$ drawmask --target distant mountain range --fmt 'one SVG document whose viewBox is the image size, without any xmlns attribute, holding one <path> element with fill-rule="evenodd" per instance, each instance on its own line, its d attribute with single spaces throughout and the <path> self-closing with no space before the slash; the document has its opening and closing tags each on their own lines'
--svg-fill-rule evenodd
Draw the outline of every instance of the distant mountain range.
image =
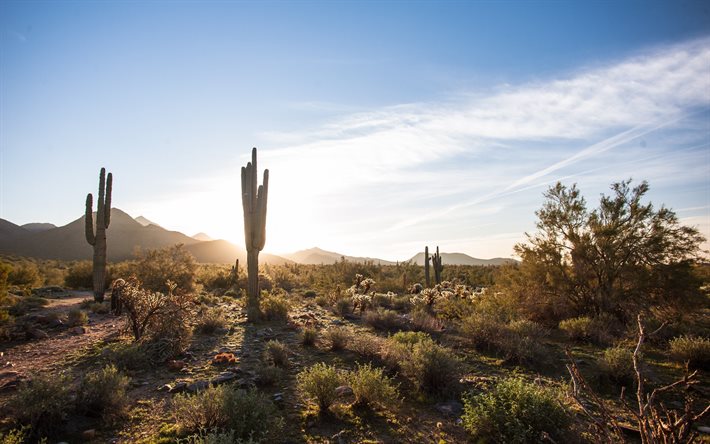
<svg viewBox="0 0 710 444">
<path fill-rule="evenodd" d="M 246 265 L 246 250 L 224 240 L 214 240 L 203 232 L 190 237 L 180 232 L 168 230 L 142 216 L 135 219 L 120 209 L 112 208 L 110 225 L 107 234 L 108 261 L 119 261 L 133 258 L 136 250 L 161 248 L 181 243 L 202 263 L 234 263 L 236 258 Z M 47 259 L 76 260 L 86 260 L 92 257 L 92 248 L 85 240 L 84 215 L 72 222 L 60 227 L 47 223 L 31 223 L 20 226 L 0 218 L 0 253 Z M 383 265 L 392 265 L 396 262 L 366 257 L 354 257 L 324 250 L 317 247 L 279 256 L 266 253 L 259 254 L 261 262 L 277 265 L 293 262 L 304 264 L 334 264 L 344 259 L 350 262 L 371 262 Z M 499 265 L 516 261 L 512 259 L 497 258 L 485 260 L 476 258 L 460 253 L 441 253 L 444 264 L 459 265 Z M 422 251 L 409 260 L 419 265 L 424 265 L 424 255 Z"/>
</svg>

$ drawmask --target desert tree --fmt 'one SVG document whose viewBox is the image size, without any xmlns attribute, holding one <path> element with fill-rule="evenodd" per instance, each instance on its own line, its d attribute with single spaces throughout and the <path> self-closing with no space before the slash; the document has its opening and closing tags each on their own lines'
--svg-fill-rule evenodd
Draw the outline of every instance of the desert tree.
<svg viewBox="0 0 710 444">
<path fill-rule="evenodd" d="M 627 180 L 611 184 L 611 195 L 602 195 L 598 207 L 590 211 L 576 184 L 569 187 L 559 183 L 547 190 L 542 208 L 536 212 L 538 218 L 536 234 L 526 234 L 528 242 L 515 245 L 515 251 L 523 260 L 520 270 L 529 278 L 527 289 L 541 301 L 567 301 L 576 312 L 595 314 L 603 312 L 614 313 L 623 318 L 633 304 L 662 303 L 678 304 L 689 298 L 697 288 L 696 282 L 692 277 L 692 264 L 704 239 L 695 228 L 681 225 L 675 213 L 662 205 L 658 210 L 650 203 L 642 202 L 650 187 L 645 181 L 634 187 Z"/>
</svg>

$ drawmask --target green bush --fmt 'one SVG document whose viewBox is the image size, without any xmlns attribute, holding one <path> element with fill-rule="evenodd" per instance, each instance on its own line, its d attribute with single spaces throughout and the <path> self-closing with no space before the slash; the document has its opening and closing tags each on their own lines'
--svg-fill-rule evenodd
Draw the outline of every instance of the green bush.
<svg viewBox="0 0 710 444">
<path fill-rule="evenodd" d="M 27 437 L 28 430 L 27 426 L 10 430 L 6 433 L 0 433 L 0 444 L 25 444 L 28 440 L 28 435 Z"/>
<path fill-rule="evenodd" d="M 615 337 L 619 332 L 620 327 L 618 322 L 610 315 L 606 314 L 602 314 L 593 318 L 585 316 L 563 320 L 559 324 L 559 328 L 567 334 L 570 339 L 580 342 L 590 342 L 599 345 L 605 345 L 611 343 Z"/>
<path fill-rule="evenodd" d="M 681 362 L 688 362 L 691 367 L 696 368 L 702 368 L 710 364 L 710 338 L 691 336 L 682 336 L 672 339 L 669 343 L 671 357 L 675 360 Z"/>
<path fill-rule="evenodd" d="M 176 286 L 174 293 L 191 293 L 195 291 L 197 264 L 193 255 L 181 243 L 173 246 L 160 249 L 148 250 L 138 253 L 136 261 L 130 269 L 142 283 L 143 287 L 150 291 L 166 293 L 173 292 L 166 282 L 170 281 Z"/>
<path fill-rule="evenodd" d="M 397 401 L 399 395 L 397 386 L 393 383 L 391 379 L 384 375 L 382 368 L 372 367 L 369 363 L 364 365 L 358 364 L 357 369 L 348 374 L 347 379 L 355 397 L 355 404 L 364 406 L 371 405 L 377 405 L 383 407 L 388 407 Z"/>
<path fill-rule="evenodd" d="M 32 310 L 35 310 L 48 305 L 49 301 L 42 297 L 31 295 L 33 296 L 24 296 L 20 297 L 14 305 L 11 305 L 8 311 L 10 315 L 18 317 L 23 315 L 27 313 Z"/>
<path fill-rule="evenodd" d="M 8 277 L 8 284 L 26 288 L 32 288 L 42 284 L 43 280 L 40 276 L 38 265 L 33 262 L 23 260 L 23 261 L 14 264 L 13 268 Z"/>
<path fill-rule="evenodd" d="M 69 326 L 80 326 L 88 324 L 88 316 L 86 312 L 82 310 L 77 309 L 73 309 L 68 312 L 67 322 Z"/>
<path fill-rule="evenodd" d="M 277 293 L 266 293 L 262 295 L 260 303 L 261 310 L 263 319 L 269 321 L 282 321 L 284 322 L 288 320 L 288 315 L 291 305 L 289 301 L 282 295 Z"/>
<path fill-rule="evenodd" d="M 598 361 L 599 367 L 602 373 L 617 382 L 626 382 L 631 380 L 634 374 L 633 361 L 633 356 L 631 351 L 624 347 L 619 346 L 605 349 Z"/>
<path fill-rule="evenodd" d="M 307 398 L 315 401 L 323 414 L 331 406 L 337 398 L 335 389 L 343 384 L 344 380 L 343 374 L 333 366 L 329 366 L 323 363 L 319 363 L 303 370 L 297 376 L 298 386 L 301 393 Z"/>
<path fill-rule="evenodd" d="M 324 332 L 324 336 L 326 340 L 330 345 L 331 350 L 335 351 L 342 350 L 347 344 L 352 335 L 349 329 L 345 327 L 335 326 L 329 328 Z"/>
<path fill-rule="evenodd" d="M 502 333 L 505 328 L 505 324 L 498 318 L 485 313 L 477 312 L 465 318 L 461 321 L 460 328 L 461 332 L 473 343 L 474 347 L 480 350 L 491 350 L 495 348 Z"/>
<path fill-rule="evenodd" d="M 386 340 L 376 335 L 367 333 L 358 333 L 351 338 L 347 345 L 347 348 L 365 358 L 372 359 L 380 357 Z"/>
<path fill-rule="evenodd" d="M 275 437 L 283 426 L 283 422 L 274 405 L 267 397 L 256 390 L 241 390 L 225 385 L 214 387 L 210 387 L 193 395 L 179 394 L 173 398 L 172 407 L 172 414 L 179 428 L 184 431 L 195 432 L 202 430 L 215 430 L 225 432 L 231 436 L 234 442 L 241 440 L 267 441 Z"/>
<path fill-rule="evenodd" d="M 116 369 L 114 365 L 108 365 L 101 370 L 87 374 L 83 379 L 79 387 L 76 402 L 78 411 L 89 415 L 98 414 L 107 422 L 121 418 L 125 415 L 128 402 L 126 391 L 131 380 Z"/>
<path fill-rule="evenodd" d="M 64 283 L 66 287 L 74 289 L 93 289 L 93 263 L 90 261 L 78 261 L 80 262 L 75 262 L 70 266 L 64 279 Z M 106 280 L 106 285 L 108 289 L 110 282 L 109 273 L 107 273 Z"/>
<path fill-rule="evenodd" d="M 283 368 L 288 367 L 290 352 L 287 345 L 277 340 L 270 340 L 266 343 L 265 348 L 264 357 L 267 362 L 277 367 Z"/>
<path fill-rule="evenodd" d="M 22 383 L 14 397 L 10 401 L 9 405 L 14 414 L 15 419 L 21 424 L 29 427 L 32 435 L 36 437 L 50 435 L 60 429 L 66 417 L 71 414 L 70 381 L 69 376 L 62 375 L 36 375 L 30 380 Z"/>
<path fill-rule="evenodd" d="M 564 434 L 570 423 L 570 419 L 560 404 L 558 395 L 553 391 L 534 384 L 528 383 L 521 379 L 513 377 L 498 381 L 492 389 L 476 395 L 470 394 L 464 398 L 463 426 L 477 442 L 524 443 L 540 443 L 545 433 L 558 442 L 564 442 Z"/>
</svg>

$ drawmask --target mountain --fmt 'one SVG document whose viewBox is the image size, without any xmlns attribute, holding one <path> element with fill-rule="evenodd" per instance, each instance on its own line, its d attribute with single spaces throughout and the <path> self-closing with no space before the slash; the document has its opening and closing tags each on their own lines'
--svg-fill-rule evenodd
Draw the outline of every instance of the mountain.
<svg viewBox="0 0 710 444">
<path fill-rule="evenodd" d="M 22 225 L 22 229 L 23 228 L 31 232 L 38 232 L 45 231 L 50 229 L 57 228 L 54 224 L 48 223 L 30 223 Z"/>
<path fill-rule="evenodd" d="M 324 264 L 334 264 L 340 261 L 344 257 L 346 261 L 358 263 L 371 262 L 383 265 L 394 265 L 395 262 L 388 261 L 375 258 L 347 256 L 339 253 L 326 251 L 316 247 L 300 251 L 280 256 L 302 264 L 311 264 L 315 265 Z"/>
<path fill-rule="evenodd" d="M 153 222 L 141 215 L 135 218 L 135 221 L 144 226 L 154 225 L 160 227 L 160 225 L 154 222 Z"/>
<path fill-rule="evenodd" d="M 197 240 L 179 232 L 166 230 L 142 217 L 142 222 L 149 221 L 146 225 L 119 209 L 112 207 L 110 224 L 107 233 L 107 252 L 109 261 L 119 261 L 133 258 L 136 249 L 152 249 L 168 247 L 182 242 L 200 263 L 233 263 L 238 258 L 246 264 L 246 251 L 224 240 L 208 241 Z M 48 259 L 77 260 L 87 260 L 92 258 L 94 248 L 85 241 L 84 215 L 65 226 L 51 228 L 41 231 L 32 231 L 0 218 L 0 253 Z M 260 261 L 264 263 L 281 264 L 291 261 L 274 255 L 260 254 Z"/>
<path fill-rule="evenodd" d="M 233 264 L 236 259 L 246 266 L 247 255 L 246 250 L 235 245 L 225 240 L 214 240 L 210 241 L 204 241 L 192 244 L 186 247 L 195 257 L 200 263 L 226 263 Z M 274 265 L 281 265 L 287 263 L 291 263 L 292 261 L 279 256 L 266 253 L 259 254 L 259 262 Z"/>
<path fill-rule="evenodd" d="M 517 262 L 513 259 L 500 258 L 484 259 L 478 259 L 462 253 L 440 253 L 444 265 L 502 265 Z M 424 252 L 420 252 L 411 258 L 409 261 L 422 266 L 424 265 Z"/>
<path fill-rule="evenodd" d="M 201 241 L 210 241 L 214 240 L 214 239 L 210 237 L 210 236 L 203 232 L 201 232 L 191 236 L 194 239 Z"/>
</svg>

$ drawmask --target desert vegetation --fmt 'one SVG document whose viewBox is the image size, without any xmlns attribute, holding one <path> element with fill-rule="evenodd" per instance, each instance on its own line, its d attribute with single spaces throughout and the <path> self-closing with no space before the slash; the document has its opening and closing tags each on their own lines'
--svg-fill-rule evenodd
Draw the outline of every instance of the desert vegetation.
<svg viewBox="0 0 710 444">
<path fill-rule="evenodd" d="M 138 252 L 133 260 L 108 264 L 103 280 L 110 287 L 111 305 L 94 296 L 96 269 L 90 261 L 68 263 L 5 256 L 0 263 L 0 322 L 4 368 L 0 372 L 1 442 L 195 442 L 580 442 L 689 442 L 702 440 L 708 423 L 707 365 L 710 360 L 709 271 L 698 257 L 701 238 L 696 230 L 680 225 L 673 212 L 642 201 L 649 185 L 620 182 L 590 210 L 577 188 L 559 184 L 549 189 L 538 215 L 538 231 L 516 247 L 521 262 L 502 266 L 456 266 L 442 263 L 438 250 L 420 266 L 407 262 L 390 265 L 341 261 L 331 265 L 247 265 L 246 274 L 236 265 L 198 264 L 182 245 Z M 263 178 L 263 208 L 256 202 L 254 241 L 255 261 L 263 245 L 267 176 Z M 256 157 L 244 176 L 253 191 Z"/>
</svg>

